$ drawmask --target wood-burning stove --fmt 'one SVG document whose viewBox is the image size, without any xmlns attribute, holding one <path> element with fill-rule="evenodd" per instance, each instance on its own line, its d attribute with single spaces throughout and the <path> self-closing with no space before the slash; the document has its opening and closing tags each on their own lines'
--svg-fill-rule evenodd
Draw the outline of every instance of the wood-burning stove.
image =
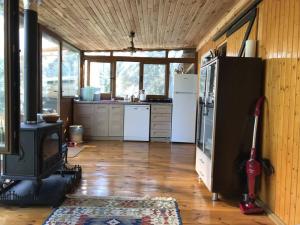
<svg viewBox="0 0 300 225">
<path fill-rule="evenodd" d="M 26 180 L 30 179 L 37 180 L 45 178 L 57 171 L 63 165 L 62 148 L 62 122 L 56 123 L 46 123 L 28 124 L 22 123 L 20 130 L 20 155 L 8 155 L 4 156 L 3 167 L 3 174 L 2 178 L 21 180 Z"/>
</svg>

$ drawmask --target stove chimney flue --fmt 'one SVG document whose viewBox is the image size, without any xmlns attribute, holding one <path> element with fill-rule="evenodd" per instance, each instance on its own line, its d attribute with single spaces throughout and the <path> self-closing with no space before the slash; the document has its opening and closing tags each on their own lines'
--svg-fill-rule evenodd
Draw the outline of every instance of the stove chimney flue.
<svg viewBox="0 0 300 225">
<path fill-rule="evenodd" d="M 37 123 L 38 101 L 38 15 L 37 11 L 38 7 L 38 0 L 24 0 L 24 101 L 25 109 L 24 107 L 25 119 L 25 123 Z"/>
</svg>

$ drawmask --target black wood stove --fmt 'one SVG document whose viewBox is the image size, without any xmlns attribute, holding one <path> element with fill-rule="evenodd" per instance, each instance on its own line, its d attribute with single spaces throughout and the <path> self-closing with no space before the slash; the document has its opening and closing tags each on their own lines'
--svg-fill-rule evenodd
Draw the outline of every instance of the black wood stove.
<svg viewBox="0 0 300 225">
<path fill-rule="evenodd" d="M 22 123 L 20 130 L 20 142 L 19 155 L 8 155 L 4 156 L 3 165 L 3 174 L 2 178 L 20 180 L 39 180 L 47 177 L 63 166 L 62 149 L 62 122 L 57 123 L 46 123 L 28 124 Z"/>
<path fill-rule="evenodd" d="M 81 166 L 67 166 L 65 158 L 66 154 L 67 148 L 63 147 L 62 132 L 62 123 L 37 123 L 38 101 L 38 80 L 39 76 L 37 63 L 38 61 L 38 31 L 37 0 L 24 0 L 24 76 L 25 122 L 20 125 L 20 141 L 18 155 L 6 155 L 3 159 L 2 172 L 0 180 L 0 203 L 15 205 L 48 205 L 57 206 L 64 198 L 66 194 L 74 190 L 81 178 Z"/>
</svg>

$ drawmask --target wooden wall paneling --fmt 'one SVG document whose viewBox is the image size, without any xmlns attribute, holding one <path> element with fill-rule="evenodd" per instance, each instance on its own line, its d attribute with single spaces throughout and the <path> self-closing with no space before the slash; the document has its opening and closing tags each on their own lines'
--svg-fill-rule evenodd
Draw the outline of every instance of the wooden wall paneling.
<svg viewBox="0 0 300 225">
<path fill-rule="evenodd" d="M 299 206 L 300 198 L 300 171 L 299 167 L 300 155 L 299 146 L 300 148 L 300 143 L 299 139 L 300 135 L 300 128 L 299 130 L 300 124 L 300 57 L 300 47 L 300 39 L 298 39 L 299 41 L 297 64 L 297 71 L 296 78 L 297 76 L 296 93 L 296 102 L 294 124 L 294 131 L 295 129 L 294 136 L 295 148 L 294 153 L 295 151 L 295 156 L 293 162 L 293 166 L 292 179 L 294 182 L 294 186 L 292 186 L 292 194 L 293 200 L 291 208 L 291 213 L 290 220 L 291 224 L 296 224 L 300 222 L 300 204 Z"/>
<path fill-rule="evenodd" d="M 286 191 L 284 199 L 285 199 L 284 208 L 285 209 L 284 214 L 284 219 L 289 225 L 290 216 L 291 194 L 291 178 L 292 168 L 293 146 L 293 140 L 292 138 L 294 130 L 294 122 L 295 100 L 294 101 L 295 93 L 295 87 L 296 79 L 295 81 L 296 74 L 295 68 L 296 60 L 292 58 L 293 53 L 294 49 L 296 51 L 298 50 L 293 48 L 294 39 L 293 41 L 294 26 L 293 22 L 294 20 L 294 16 L 295 12 L 294 7 L 295 0 L 290 1 L 289 16 L 288 31 L 289 29 L 288 44 L 289 53 L 288 57 L 289 65 L 289 69 L 287 74 L 289 77 L 289 86 L 287 87 L 289 100 L 288 101 L 288 121 L 287 144 L 288 151 L 287 156 L 286 180 L 285 184 L 287 186 L 285 187 Z"/>
</svg>

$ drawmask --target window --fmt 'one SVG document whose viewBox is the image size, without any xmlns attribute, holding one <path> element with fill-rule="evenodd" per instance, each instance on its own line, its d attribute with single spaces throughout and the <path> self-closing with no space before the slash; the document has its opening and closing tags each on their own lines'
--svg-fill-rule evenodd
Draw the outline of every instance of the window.
<svg viewBox="0 0 300 225">
<path fill-rule="evenodd" d="M 62 96 L 74 96 L 79 94 L 80 69 L 80 53 L 79 51 L 64 43 L 63 45 L 62 54 Z"/>
<path fill-rule="evenodd" d="M 59 42 L 45 34 L 43 34 L 42 39 L 42 102 L 43 112 L 59 112 L 59 92 L 60 88 L 59 79 L 59 58 L 60 60 Z"/>
<path fill-rule="evenodd" d="M 84 55 L 87 56 L 110 56 L 111 53 L 108 51 L 101 51 L 99 52 L 84 52 Z"/>
<path fill-rule="evenodd" d="M 195 74 L 195 64 L 193 63 L 170 63 L 170 69 L 169 86 L 169 97 L 173 97 L 174 79 L 174 74 L 178 73 L 191 74 Z"/>
<path fill-rule="evenodd" d="M 0 154 L 17 154 L 19 149 L 18 131 L 20 126 L 19 119 L 20 114 L 19 107 L 19 74 L 19 41 L 18 37 L 19 33 L 19 20 L 18 22 L 19 14 L 19 6 L 17 0 L 0 0 Z M 7 18 L 11 18 L 8 21 Z"/>
<path fill-rule="evenodd" d="M 195 50 L 191 49 L 188 49 L 184 50 L 173 50 L 169 51 L 168 56 L 168 58 L 195 58 L 195 54 L 196 54 Z"/>
<path fill-rule="evenodd" d="M 126 95 L 130 96 L 133 95 L 137 96 L 139 91 L 139 83 L 140 63 L 138 62 L 128 62 L 118 61 L 116 64 L 116 96 L 118 96 L 125 97 Z"/>
<path fill-rule="evenodd" d="M 144 64 L 144 70 L 143 85 L 143 89 L 145 89 L 145 93 L 147 94 L 156 95 L 165 95 L 165 81 L 166 65 L 164 64 Z"/>
<path fill-rule="evenodd" d="M 0 148 L 5 148 L 5 125 L 6 119 L 5 110 L 5 87 L 6 89 L 5 80 L 5 73 L 4 69 L 5 65 L 5 54 L 4 50 L 5 44 L 5 33 L 4 14 L 4 0 L 0 0 L 0 31 L 1 29 L 0 36 L 0 85 Z"/>
<path fill-rule="evenodd" d="M 114 53 L 113 51 L 113 56 L 117 56 L 130 57 L 151 57 L 162 58 L 166 57 L 166 51 L 138 51 L 131 53 L 133 52 L 125 51 L 115 51 Z"/>
<path fill-rule="evenodd" d="M 89 77 L 88 72 L 88 60 L 84 60 L 84 87 L 88 86 L 88 75 Z"/>
<path fill-rule="evenodd" d="M 90 62 L 90 86 L 100 88 L 100 92 L 103 93 L 110 93 L 111 89 L 110 87 L 111 67 L 111 63 L 94 62 Z"/>
</svg>

